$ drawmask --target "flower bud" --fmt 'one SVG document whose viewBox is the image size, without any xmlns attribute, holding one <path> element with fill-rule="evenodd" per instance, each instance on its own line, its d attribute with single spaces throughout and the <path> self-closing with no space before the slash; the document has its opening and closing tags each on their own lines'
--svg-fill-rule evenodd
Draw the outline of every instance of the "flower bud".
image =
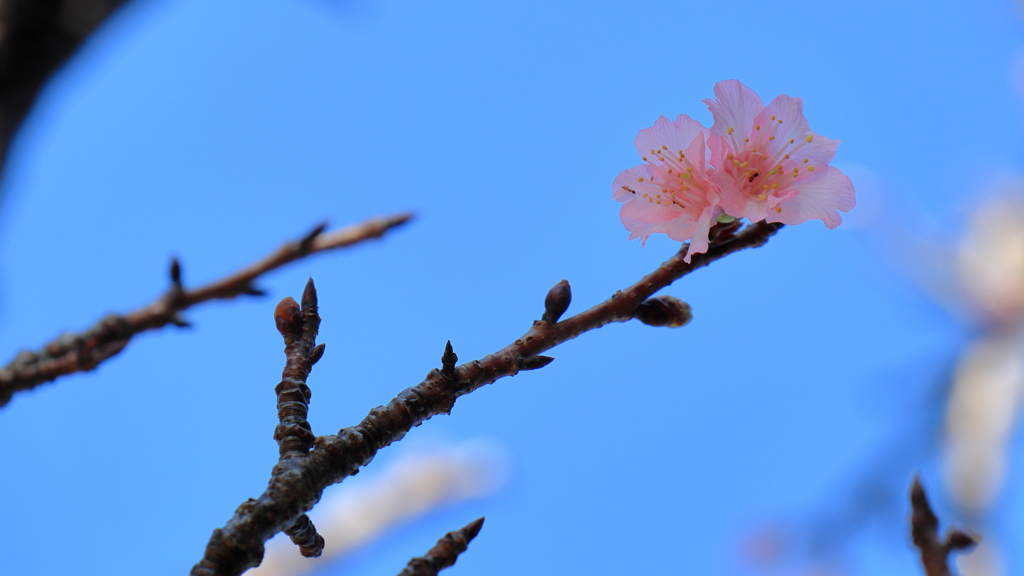
<svg viewBox="0 0 1024 576">
<path fill-rule="evenodd" d="M 550 289 L 545 299 L 545 311 L 542 317 L 543 321 L 554 323 L 565 313 L 569 306 L 571 301 L 571 290 L 567 280 L 562 280 Z"/>
<path fill-rule="evenodd" d="M 635 312 L 634 317 L 645 324 L 653 326 L 664 326 L 674 328 L 685 326 L 692 320 L 692 310 L 690 305 L 672 296 L 665 295 L 647 299 L 639 305 Z"/>
</svg>

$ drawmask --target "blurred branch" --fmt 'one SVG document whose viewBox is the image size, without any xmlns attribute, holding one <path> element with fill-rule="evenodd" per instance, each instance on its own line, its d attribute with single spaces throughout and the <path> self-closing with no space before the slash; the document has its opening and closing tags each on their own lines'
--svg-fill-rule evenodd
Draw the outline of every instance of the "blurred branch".
<svg viewBox="0 0 1024 576">
<path fill-rule="evenodd" d="M 126 0 L 0 0 L 0 171 L 2 171 L 12 139 L 31 108 L 43 86 L 51 76 L 79 47 Z"/>
<path fill-rule="evenodd" d="M 951 576 L 951 572 L 948 566 L 948 555 L 955 550 L 965 550 L 972 547 L 977 543 L 975 539 L 963 532 L 956 530 L 950 531 L 947 535 L 945 541 L 940 540 L 938 533 L 938 518 L 933 512 L 919 478 L 915 475 L 911 491 L 912 515 L 911 521 L 913 542 L 919 549 L 926 576 Z"/>
<path fill-rule="evenodd" d="M 442 570 L 454 565 L 459 555 L 467 550 L 469 544 L 478 534 L 484 522 L 484 517 L 481 517 L 459 530 L 450 532 L 444 536 L 422 557 L 413 558 L 397 576 L 435 576 Z"/>
<path fill-rule="evenodd" d="M 783 225 L 758 222 L 735 234 L 740 224 L 734 222 L 712 228 L 710 247 L 706 253 L 694 255 L 691 263 L 684 262 L 687 246 L 640 281 L 590 309 L 559 322 L 571 299 L 568 282 L 559 282 L 545 300 L 544 319 L 536 321 L 524 336 L 495 353 L 456 367 L 457 358 L 449 342 L 442 357 L 442 368 L 431 370 L 424 381 L 403 391 L 386 406 L 374 408 L 358 425 L 340 430 L 338 434 L 316 437 L 313 448 L 304 455 L 281 459 L 274 468 L 267 489 L 256 499 L 250 499 L 241 505 L 224 527 L 214 530 L 201 561 L 192 568 L 192 576 L 237 575 L 261 563 L 265 541 L 290 526 L 319 500 L 324 488 L 354 474 L 371 461 L 380 449 L 402 439 L 408 431 L 435 415 L 450 413 L 456 399 L 498 379 L 549 364 L 553 359 L 539 354 L 588 331 L 615 322 L 623 322 L 635 318 L 654 325 L 679 326 L 689 319 L 689 307 L 671 297 L 650 298 L 653 294 L 685 275 L 733 252 L 762 245 Z"/>
<path fill-rule="evenodd" d="M 96 368 L 100 363 L 121 351 L 135 334 L 169 325 L 189 326 L 181 312 L 200 303 L 216 299 L 230 299 L 243 295 L 264 295 L 253 283 L 262 275 L 292 262 L 317 253 L 353 245 L 366 240 L 380 237 L 391 229 L 410 220 L 413 215 L 404 213 L 381 218 L 376 218 L 332 232 L 324 233 L 327 224 L 321 224 L 302 238 L 284 245 L 271 254 L 243 269 L 220 280 L 192 290 L 186 290 L 182 285 L 180 263 L 175 259 L 170 266 L 171 287 L 163 296 L 147 306 L 123 315 L 109 315 L 90 328 L 78 334 L 70 333 L 61 336 L 47 344 L 40 351 L 24 351 L 0 371 L 0 406 L 7 405 L 14 393 L 30 389 L 64 375 Z"/>
</svg>

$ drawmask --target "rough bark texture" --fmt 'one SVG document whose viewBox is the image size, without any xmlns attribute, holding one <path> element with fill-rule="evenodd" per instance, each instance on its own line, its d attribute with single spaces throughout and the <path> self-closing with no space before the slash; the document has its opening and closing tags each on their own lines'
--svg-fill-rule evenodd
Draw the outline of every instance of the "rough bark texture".
<svg viewBox="0 0 1024 576">
<path fill-rule="evenodd" d="M 449 342 L 442 357 L 442 368 L 431 370 L 424 381 L 403 391 L 386 405 L 375 408 L 358 425 L 340 430 L 337 435 L 317 436 L 313 449 L 304 455 L 281 460 L 274 468 L 267 489 L 256 499 L 250 499 L 241 505 L 225 526 L 214 531 L 202 559 L 192 570 L 193 576 L 236 575 L 262 562 L 265 540 L 293 525 L 298 517 L 311 509 L 327 486 L 341 481 L 369 463 L 380 449 L 402 439 L 408 431 L 435 415 L 450 413 L 456 399 L 500 378 L 547 365 L 552 359 L 540 354 L 587 331 L 615 322 L 623 322 L 632 319 L 640 305 L 655 293 L 679 278 L 720 258 L 743 249 L 762 245 L 783 225 L 760 222 L 749 226 L 737 235 L 738 223 L 716 226 L 712 231 L 712 243 L 706 253 L 694 255 L 691 263 L 684 263 L 686 247 L 638 282 L 594 307 L 562 321 L 537 320 L 526 334 L 501 350 L 477 360 L 456 367 L 457 358 Z M 554 319 L 572 297 L 567 282 L 555 286 L 556 295 L 548 295 L 545 316 Z"/>
<path fill-rule="evenodd" d="M 413 558 L 397 576 L 436 576 L 438 572 L 455 564 L 458 556 L 467 550 L 469 542 L 477 536 L 484 522 L 485 518 L 481 517 L 459 530 L 450 532 L 444 536 L 422 557 Z"/>
<path fill-rule="evenodd" d="M 254 283 L 262 275 L 291 262 L 321 252 L 349 246 L 370 239 L 380 237 L 389 230 L 410 220 L 411 214 L 398 214 L 383 218 L 376 218 L 332 232 L 324 233 L 325 223 L 298 240 L 286 244 L 270 255 L 223 279 L 192 290 L 182 287 L 180 263 L 175 259 L 170 266 L 171 288 L 160 298 L 147 306 L 123 315 L 109 315 L 90 328 L 80 333 L 69 333 L 61 336 L 35 351 L 24 351 L 0 371 L 0 406 L 6 405 L 15 393 L 29 389 L 67 374 L 95 369 L 101 362 L 119 353 L 135 334 L 173 324 L 179 326 L 189 325 L 180 312 L 200 303 L 217 299 L 231 299 L 241 295 L 263 295 Z"/>
<path fill-rule="evenodd" d="M 950 531 L 944 541 L 939 538 L 939 522 L 931 507 L 919 478 L 915 476 L 911 491 L 912 516 L 911 521 L 913 542 L 920 552 L 921 560 L 926 576 L 953 576 L 949 566 L 949 556 L 952 551 L 969 549 L 977 543 L 974 537 L 957 530 Z"/>
</svg>

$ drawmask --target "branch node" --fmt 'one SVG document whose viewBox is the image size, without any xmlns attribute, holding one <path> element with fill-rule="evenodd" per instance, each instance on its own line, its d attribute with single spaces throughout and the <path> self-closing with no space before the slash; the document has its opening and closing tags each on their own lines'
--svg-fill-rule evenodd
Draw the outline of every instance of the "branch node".
<svg viewBox="0 0 1024 576">
<path fill-rule="evenodd" d="M 180 262 L 177 257 L 172 257 L 169 273 L 172 284 L 179 290 L 182 288 L 182 270 Z"/>
<path fill-rule="evenodd" d="M 564 279 L 551 288 L 545 298 L 545 311 L 541 320 L 552 323 L 556 323 L 567 310 L 571 301 L 571 290 L 568 281 Z"/>
<path fill-rule="evenodd" d="M 315 365 L 322 357 L 324 353 L 325 349 L 325 343 L 320 343 L 312 349 L 309 357 L 311 365 Z"/>
<path fill-rule="evenodd" d="M 555 359 L 552 357 L 539 355 L 523 358 L 521 358 L 518 363 L 518 369 L 524 371 L 540 369 L 551 363 Z"/>
<path fill-rule="evenodd" d="M 251 283 L 247 283 L 240 291 L 240 294 L 255 296 L 264 296 L 268 293 L 264 290 L 256 287 Z"/>
<path fill-rule="evenodd" d="M 639 305 L 634 313 L 634 317 L 643 323 L 652 326 L 676 328 L 687 325 L 693 318 L 691 305 L 672 296 L 664 295 L 645 300 Z"/>
<path fill-rule="evenodd" d="M 310 252 L 313 243 L 324 231 L 328 227 L 328 222 L 324 221 L 318 225 L 297 243 L 296 248 L 300 253 L 305 254 Z"/>
<path fill-rule="evenodd" d="M 442 374 L 449 379 L 454 380 L 455 374 L 455 369 L 458 358 L 454 351 L 450 340 L 446 342 L 445 351 L 441 358 L 442 364 Z"/>
<path fill-rule="evenodd" d="M 737 219 L 727 223 L 717 223 L 709 230 L 709 243 L 720 243 L 732 239 L 740 228 L 742 224 L 740 220 Z"/>
<path fill-rule="evenodd" d="M 912 506 L 911 526 L 914 545 L 919 549 L 926 576 L 948 576 L 952 573 L 948 566 L 948 557 L 951 551 L 968 549 L 977 544 L 978 538 L 957 530 L 951 531 L 943 543 L 938 536 L 939 521 L 931 507 L 919 476 L 915 475 L 912 485 L 910 497 Z"/>
<path fill-rule="evenodd" d="M 318 557 L 322 554 L 325 544 L 325 540 L 317 531 L 314 525 L 306 514 L 301 514 L 292 526 L 282 531 L 290 537 L 291 541 L 299 547 L 301 555 L 308 558 L 313 558 Z"/>
<path fill-rule="evenodd" d="M 181 313 L 176 311 L 171 315 L 169 319 L 170 323 L 178 327 L 193 327 L 192 323 L 186 319 L 184 317 Z"/>
</svg>

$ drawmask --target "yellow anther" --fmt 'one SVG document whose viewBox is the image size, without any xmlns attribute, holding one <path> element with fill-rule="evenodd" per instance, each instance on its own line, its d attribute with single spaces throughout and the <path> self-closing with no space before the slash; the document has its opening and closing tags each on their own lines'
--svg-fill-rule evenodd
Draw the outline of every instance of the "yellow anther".
<svg viewBox="0 0 1024 576">
<path fill-rule="evenodd" d="M 642 157 L 643 162 L 644 161 L 647 161 L 647 157 Z"/>
<path fill-rule="evenodd" d="M 734 160 L 734 165 L 736 166 L 740 166 L 740 162 L 738 160 Z"/>
<path fill-rule="evenodd" d="M 749 138 L 744 138 L 744 142 L 747 143 L 745 142 L 749 142 Z"/>
<path fill-rule="evenodd" d="M 774 210 L 777 214 L 781 214 L 782 209 L 780 208 L 782 207 L 775 207 Z"/>
<path fill-rule="evenodd" d="M 776 118 L 775 114 L 774 116 L 773 114 L 771 117 L 771 120 L 775 120 Z"/>
<path fill-rule="evenodd" d="M 775 183 L 771 185 L 772 190 L 773 189 L 777 189 L 778 188 L 778 184 L 776 183 Z"/>
<path fill-rule="evenodd" d="M 727 159 L 733 159 L 733 155 L 734 154 L 730 153 L 727 155 Z"/>
<path fill-rule="evenodd" d="M 642 197 L 647 198 L 649 198 L 649 195 L 646 193 L 645 192 L 642 196 Z"/>
<path fill-rule="evenodd" d="M 662 145 L 662 149 L 665 150 L 667 150 L 668 149 L 666 145 Z"/>
<path fill-rule="evenodd" d="M 779 124 L 783 123 L 783 122 L 780 118 L 778 121 Z"/>
<path fill-rule="evenodd" d="M 748 162 L 744 162 L 740 164 L 739 163 L 739 167 L 744 168 L 747 166 L 748 166 Z"/>
<path fill-rule="evenodd" d="M 790 139 L 789 142 L 791 144 L 795 142 L 795 140 L 794 139 Z"/>
<path fill-rule="evenodd" d="M 691 167 L 689 167 L 685 170 L 688 172 L 692 172 L 693 170 L 693 168 Z"/>
<path fill-rule="evenodd" d="M 769 141 L 773 141 L 775 138 L 776 137 L 773 136 L 769 137 Z"/>
<path fill-rule="evenodd" d="M 758 130 L 760 130 L 760 125 L 755 125 L 755 129 Z"/>
<path fill-rule="evenodd" d="M 812 142 L 813 137 L 812 135 L 808 135 L 806 138 L 806 142 L 810 143 L 811 142 Z"/>
<path fill-rule="evenodd" d="M 655 201 L 655 205 L 656 204 L 660 205 L 662 203 L 659 199 L 658 201 Z"/>
<path fill-rule="evenodd" d="M 786 154 L 788 155 L 784 155 L 784 159 L 789 159 L 790 157 L 790 155 Z"/>
<path fill-rule="evenodd" d="M 727 131 L 728 136 L 729 135 L 731 135 L 734 133 L 734 129 L 733 127 L 729 127 Z"/>
<path fill-rule="evenodd" d="M 803 159 L 803 163 L 807 164 L 809 160 L 810 159 L 807 158 Z"/>
<path fill-rule="evenodd" d="M 643 182 L 644 180 L 644 178 L 643 177 L 639 177 L 638 180 L 638 182 Z"/>
<path fill-rule="evenodd" d="M 808 167 L 808 171 L 812 171 L 812 173 L 815 169 L 813 165 Z"/>
<path fill-rule="evenodd" d="M 673 171 L 671 168 L 667 170 L 668 174 L 672 174 L 673 172 Z"/>
<path fill-rule="evenodd" d="M 765 200 L 767 197 L 767 195 L 763 193 L 756 196 L 761 200 Z"/>
</svg>

